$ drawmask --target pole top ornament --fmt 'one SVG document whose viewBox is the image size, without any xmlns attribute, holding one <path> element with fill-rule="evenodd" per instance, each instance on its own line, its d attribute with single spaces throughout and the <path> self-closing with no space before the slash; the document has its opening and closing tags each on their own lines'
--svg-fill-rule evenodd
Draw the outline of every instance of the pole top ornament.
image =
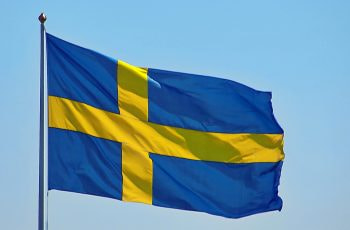
<svg viewBox="0 0 350 230">
<path fill-rule="evenodd" d="M 43 13 L 41 13 L 38 18 L 41 24 L 44 24 L 47 19 L 46 15 Z"/>
</svg>

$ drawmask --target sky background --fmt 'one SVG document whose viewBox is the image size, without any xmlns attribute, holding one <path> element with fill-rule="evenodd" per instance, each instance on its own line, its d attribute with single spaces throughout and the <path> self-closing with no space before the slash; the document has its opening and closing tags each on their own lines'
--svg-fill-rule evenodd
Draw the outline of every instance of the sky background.
<svg viewBox="0 0 350 230">
<path fill-rule="evenodd" d="M 286 156 L 281 178 L 280 195 L 284 201 L 283 211 L 260 214 L 240 219 L 228 219 L 201 213 L 169 209 L 85 195 L 55 191 L 49 193 L 49 230 L 142 229 L 301 229 L 350 229 L 349 215 L 350 199 L 350 43 L 350 1 L 331 0 L 259 1 L 210 0 L 140 1 L 67 1 L 16 1 L 0 0 L 0 66 L 0 100 L 1 104 L 0 123 L 0 230 L 32 230 L 37 229 L 39 97 L 39 64 L 40 32 L 37 17 L 44 10 L 48 17 L 46 24 L 47 31 L 66 40 L 128 62 L 135 65 L 209 75 L 231 79 L 260 90 L 272 91 L 275 116 L 285 131 L 285 148 Z"/>
</svg>

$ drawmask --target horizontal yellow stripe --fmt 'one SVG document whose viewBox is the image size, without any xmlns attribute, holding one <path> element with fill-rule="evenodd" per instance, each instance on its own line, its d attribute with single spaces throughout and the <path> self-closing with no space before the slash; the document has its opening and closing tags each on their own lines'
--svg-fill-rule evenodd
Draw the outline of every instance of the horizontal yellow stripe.
<svg viewBox="0 0 350 230">
<path fill-rule="evenodd" d="M 123 116 L 96 108 L 86 104 L 58 97 L 49 96 L 49 127 L 77 131 L 98 137 L 129 144 L 137 149 L 164 155 L 196 160 L 203 160 L 220 162 L 241 163 L 266 162 L 277 162 L 284 158 L 283 147 L 283 134 L 232 134 L 205 132 L 160 125 Z"/>
</svg>

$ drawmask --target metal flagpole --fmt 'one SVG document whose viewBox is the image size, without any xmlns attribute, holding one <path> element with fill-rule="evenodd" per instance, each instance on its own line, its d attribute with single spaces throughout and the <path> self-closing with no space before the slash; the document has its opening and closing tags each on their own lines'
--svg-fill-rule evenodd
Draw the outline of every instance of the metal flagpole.
<svg viewBox="0 0 350 230">
<path fill-rule="evenodd" d="M 41 43 L 40 66 L 40 125 L 39 156 L 39 199 L 38 206 L 39 204 L 38 211 L 38 230 L 43 230 L 47 229 L 47 194 L 45 166 L 46 160 L 46 155 L 45 157 L 46 149 L 46 135 L 47 130 L 45 120 L 47 121 L 46 116 L 47 115 L 45 103 L 45 99 L 46 93 L 45 89 L 46 85 L 45 70 L 45 28 L 44 24 L 47 18 L 45 14 L 42 12 L 38 18 L 41 24 L 40 26 L 41 30 Z"/>
</svg>

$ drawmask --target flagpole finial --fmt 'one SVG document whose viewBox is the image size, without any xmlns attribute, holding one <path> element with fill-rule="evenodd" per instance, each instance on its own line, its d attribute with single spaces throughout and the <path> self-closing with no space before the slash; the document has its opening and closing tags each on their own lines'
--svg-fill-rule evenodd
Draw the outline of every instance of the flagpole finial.
<svg viewBox="0 0 350 230">
<path fill-rule="evenodd" d="M 47 19 L 46 15 L 42 12 L 39 16 L 38 18 L 41 24 L 44 24 Z"/>
</svg>

